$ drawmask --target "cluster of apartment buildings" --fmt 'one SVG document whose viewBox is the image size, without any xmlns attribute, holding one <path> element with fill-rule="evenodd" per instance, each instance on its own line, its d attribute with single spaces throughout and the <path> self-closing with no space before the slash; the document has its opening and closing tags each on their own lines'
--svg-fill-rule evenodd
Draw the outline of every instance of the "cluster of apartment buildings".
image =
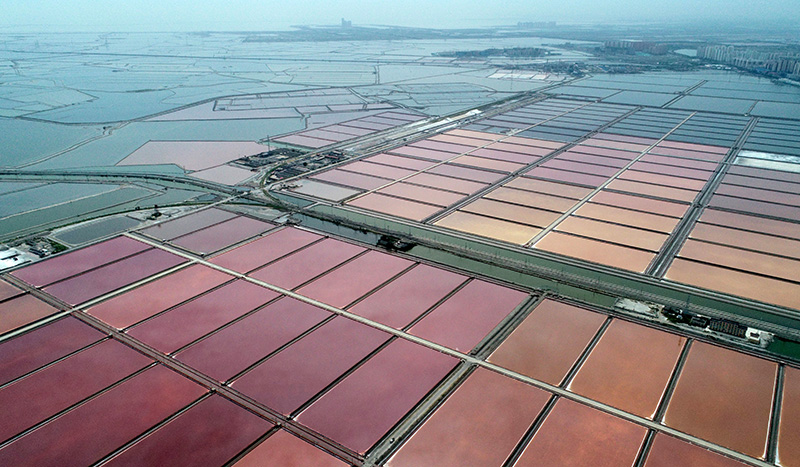
<svg viewBox="0 0 800 467">
<path fill-rule="evenodd" d="M 737 48 L 733 46 L 711 45 L 698 47 L 697 57 L 728 64 L 741 68 L 752 70 L 768 71 L 790 75 L 800 76 L 800 53 L 792 53 L 784 51 L 772 52 L 749 48 Z"/>
</svg>

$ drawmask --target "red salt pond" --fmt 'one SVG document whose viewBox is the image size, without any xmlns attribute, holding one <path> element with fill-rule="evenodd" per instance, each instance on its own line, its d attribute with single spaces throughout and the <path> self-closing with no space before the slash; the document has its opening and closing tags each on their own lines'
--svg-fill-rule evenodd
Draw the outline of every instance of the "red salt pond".
<svg viewBox="0 0 800 467">
<path fill-rule="evenodd" d="M 559 159 L 558 157 L 541 164 L 541 167 L 547 167 L 566 170 L 588 174 L 592 174 L 601 175 L 609 177 L 617 173 L 619 169 L 614 167 L 610 167 L 603 165 L 598 165 L 587 163 Z"/>
<path fill-rule="evenodd" d="M 800 309 L 800 285 L 777 279 L 773 279 L 717 266 L 709 265 L 679 258 L 675 259 L 664 277 L 670 280 L 694 285 L 708 289 L 796 309 Z"/>
<path fill-rule="evenodd" d="M 431 140 L 422 140 L 411 144 L 412 147 L 419 147 L 457 154 L 462 154 L 473 149 L 478 146 L 472 145 L 468 145 L 449 143 Z"/>
<path fill-rule="evenodd" d="M 435 225 L 485 237 L 492 238 L 510 243 L 521 244 L 525 244 L 543 229 L 519 224 L 462 211 L 457 211 L 435 222 Z"/>
<path fill-rule="evenodd" d="M 309 177 L 313 179 L 366 190 L 373 190 L 391 182 L 392 180 L 334 169 Z"/>
<path fill-rule="evenodd" d="M 619 208 L 629 209 L 641 211 L 647 213 L 652 213 L 672 217 L 682 217 L 688 209 L 687 204 L 659 200 L 626 194 L 607 191 L 601 191 L 591 198 L 592 202 Z"/>
<path fill-rule="evenodd" d="M 414 170 L 423 170 L 430 167 L 435 164 L 435 162 L 389 154 L 379 154 L 363 159 L 366 161 L 397 167 Z"/>
<path fill-rule="evenodd" d="M 327 304 L 340 308 L 344 307 L 413 265 L 411 261 L 381 252 L 372 250 L 311 282 L 296 291 L 301 294 Z"/>
<path fill-rule="evenodd" d="M 458 360 L 449 356 L 404 340 L 396 340 L 360 367 L 299 415 L 296 419 L 301 423 L 362 455 L 390 429 L 457 365 Z"/>
<path fill-rule="evenodd" d="M 522 224 L 544 228 L 560 217 L 560 213 L 556 212 L 528 207 L 483 198 L 475 201 L 460 209 L 464 211 L 491 217 L 498 218 Z"/>
<path fill-rule="evenodd" d="M 800 229 L 796 229 L 796 224 L 782 221 L 749 215 L 711 209 L 705 209 L 699 221 L 702 222 L 733 228 L 792 238 L 800 240 Z"/>
<path fill-rule="evenodd" d="M 680 251 L 679 256 L 685 258 L 752 273 L 765 275 L 786 280 L 798 280 L 796 271 L 800 270 L 800 261 L 787 258 L 782 258 L 771 255 L 718 245 L 692 239 L 688 239 Z"/>
<path fill-rule="evenodd" d="M 12 275 L 36 287 L 41 287 L 86 271 L 141 252 L 149 248 L 147 244 L 125 237 L 118 237 L 113 239 L 103 242 L 43 261 L 34 264 L 12 272 Z"/>
<path fill-rule="evenodd" d="M 220 381 L 227 380 L 294 339 L 330 316 L 328 312 L 292 298 L 285 297 L 217 332 L 178 353 L 176 358 L 181 361 Z"/>
<path fill-rule="evenodd" d="M 717 243 L 784 256 L 800 259 L 800 241 L 752 232 L 703 223 L 696 223 L 690 234 L 691 238 Z"/>
<path fill-rule="evenodd" d="M 657 433 L 648 455 L 644 467 L 674 467 L 678 466 L 693 467 L 746 467 L 746 465 L 740 462 L 662 433 Z"/>
<path fill-rule="evenodd" d="M 245 281 L 237 280 L 143 323 L 129 330 L 128 334 L 164 353 L 170 353 L 186 345 L 279 296 L 279 294 L 270 290 Z"/>
<path fill-rule="evenodd" d="M 2 301 L 22 294 L 24 291 L 4 281 L 0 280 L 0 301 Z"/>
<path fill-rule="evenodd" d="M 575 200 L 567 198 L 545 194 L 510 188 L 501 187 L 483 196 L 486 198 L 512 203 L 519 204 L 525 206 L 549 210 L 557 212 L 565 212 L 576 204 Z"/>
<path fill-rule="evenodd" d="M 296 466 L 332 467 L 346 467 L 348 464 L 291 434 L 283 430 L 279 430 L 257 446 L 233 465 L 237 467 L 273 467 Z"/>
<path fill-rule="evenodd" d="M 284 414 L 289 415 L 389 339 L 391 335 L 343 317 L 337 317 L 254 368 L 234 382 L 233 387 L 245 394 Z"/>
<path fill-rule="evenodd" d="M 715 193 L 722 195 L 758 200 L 772 203 L 776 203 L 796 206 L 800 206 L 800 195 L 793 193 L 788 193 L 781 191 L 775 191 L 768 189 L 755 188 L 751 186 L 740 186 L 723 183 L 717 189 Z"/>
<path fill-rule="evenodd" d="M 202 254 L 207 254 L 216 251 L 254 236 L 274 227 L 273 224 L 246 217 L 241 216 L 172 240 L 172 243 L 190 251 Z"/>
<path fill-rule="evenodd" d="M 575 306 L 546 299 L 536 307 L 533 311 L 491 355 L 488 361 L 529 377 L 558 386 L 600 328 L 606 317 Z"/>
<path fill-rule="evenodd" d="M 202 265 L 193 265 L 166 276 L 158 279 L 89 308 L 87 312 L 110 325 L 122 329 L 167 309 L 232 279 L 233 277 Z"/>
<path fill-rule="evenodd" d="M 348 205 L 412 220 L 419 222 L 443 209 L 441 207 L 384 195 L 377 193 L 370 193 L 347 203 Z"/>
<path fill-rule="evenodd" d="M 608 180 L 608 176 L 601 176 L 544 167 L 537 167 L 526 173 L 526 176 L 536 177 L 593 187 L 598 187 Z"/>
<path fill-rule="evenodd" d="M 669 175 L 675 177 L 680 177 L 690 179 L 694 179 L 703 182 L 707 181 L 713 173 L 713 171 L 683 167 L 647 162 L 638 161 L 631 165 L 630 170 L 640 171 L 650 173 L 661 175 Z"/>
<path fill-rule="evenodd" d="M 619 244 L 658 253 L 668 236 L 664 234 L 590 219 L 571 216 L 558 224 L 557 229 L 559 231 Z"/>
<path fill-rule="evenodd" d="M 474 347 L 527 297 L 525 293 L 479 280 L 473 280 L 423 318 L 408 331 L 412 334 L 465 353 Z"/>
<path fill-rule="evenodd" d="M 591 190 L 580 186 L 563 183 L 552 182 L 524 177 L 519 177 L 507 183 L 504 186 L 516 188 L 524 190 L 542 193 L 578 200 L 583 198 L 592 191 Z"/>
<path fill-rule="evenodd" d="M 678 222 L 676 218 L 615 207 L 592 203 L 583 204 L 575 213 L 575 215 L 619 224 L 634 227 L 656 231 L 664 233 L 671 233 Z"/>
<path fill-rule="evenodd" d="M 328 238 L 278 260 L 248 275 L 252 277 L 270 284 L 288 289 L 292 289 L 367 250 L 352 244 Z"/>
<path fill-rule="evenodd" d="M 491 147 L 477 149 L 469 154 L 474 156 L 501 161 L 511 162 L 524 165 L 530 164 L 538 160 L 542 156 L 547 154 L 551 151 L 547 149 L 530 148 L 526 153 L 512 152 L 496 149 L 492 147 Z"/>
<path fill-rule="evenodd" d="M 202 401 L 122 452 L 104 465 L 113 466 L 126 466 L 155 465 L 168 466 L 223 465 L 270 429 L 272 424 L 217 394 Z"/>
<path fill-rule="evenodd" d="M 152 249 L 136 255 L 54 284 L 42 289 L 46 292 L 72 305 L 77 305 L 84 302 L 168 269 L 186 261 L 182 257 L 157 249 Z"/>
<path fill-rule="evenodd" d="M 678 189 L 690 190 L 698 192 L 704 187 L 707 181 L 668 175 L 661 173 L 654 173 L 635 170 L 625 170 L 618 178 L 639 183 L 670 187 Z"/>
<path fill-rule="evenodd" d="M 397 148 L 391 149 L 390 153 L 394 155 L 399 155 L 408 156 L 432 160 L 435 161 L 443 161 L 457 157 L 457 153 L 446 152 L 425 148 L 414 146 L 405 146 Z"/>
<path fill-rule="evenodd" d="M 763 458 L 765 454 L 777 365 L 773 362 L 705 343 L 695 342 L 691 348 L 664 417 L 665 424 L 684 432 L 757 458 Z"/>
<path fill-rule="evenodd" d="M 71 317 L 67 317 L 59 320 L 17 337 L 3 342 L 0 346 L 0 355 L 4 355 L 0 362 L 0 386 L 12 380 L 105 337 L 101 332 L 90 327 Z"/>
<path fill-rule="evenodd" d="M 0 303 L 0 335 L 21 327 L 53 314 L 59 310 L 30 294 L 26 294 Z"/>
<path fill-rule="evenodd" d="M 587 154 L 571 151 L 566 151 L 559 155 L 557 159 L 568 161 L 582 162 L 611 167 L 619 169 L 627 165 L 629 159 L 623 159 L 591 154 Z"/>
<path fill-rule="evenodd" d="M 614 467 L 633 466 L 647 432 L 646 428 L 564 398 L 558 400 L 521 455 L 515 466 L 573 466 Z"/>
<path fill-rule="evenodd" d="M 213 263 L 240 273 L 246 273 L 321 239 L 321 235 L 294 228 L 284 228 L 268 234 L 263 237 L 217 256 L 210 260 Z"/>
<path fill-rule="evenodd" d="M 412 174 L 416 171 L 413 170 L 395 167 L 372 163 L 364 161 L 358 161 L 339 166 L 338 169 L 351 172 L 389 179 L 398 179 Z"/>
<path fill-rule="evenodd" d="M 797 439 L 800 432 L 800 369 L 789 367 L 785 367 L 785 374 L 781 412 L 778 436 L 777 455 L 780 466 L 793 467 L 800 466 L 800 440 Z"/>
<path fill-rule="evenodd" d="M 758 214 L 772 216 L 795 221 L 800 220 L 800 207 L 773 203 L 764 201 L 747 199 L 715 194 L 710 201 L 709 206 L 740 211 L 746 213 Z"/>
<path fill-rule="evenodd" d="M 503 172 L 510 173 L 523 168 L 526 164 L 498 160 L 470 155 L 464 155 L 453 160 L 451 163 L 465 165 L 477 168 L 483 168 Z"/>
<path fill-rule="evenodd" d="M 697 195 L 698 191 L 657 185 L 650 183 L 642 183 L 634 181 L 624 180 L 620 178 L 611 182 L 606 188 L 610 190 L 615 190 L 644 195 L 685 202 L 689 203 L 693 201 Z"/>
<path fill-rule="evenodd" d="M 477 182 L 492 183 L 504 177 L 504 175 L 499 173 L 476 169 L 472 169 L 448 164 L 443 164 L 427 170 L 427 173 L 435 174 Z"/>
<path fill-rule="evenodd" d="M 547 234 L 535 244 L 535 248 L 551 252 L 613 267 L 638 272 L 644 272 L 654 257 L 654 253 L 607 243 L 554 231 Z"/>
<path fill-rule="evenodd" d="M 423 313 L 429 309 L 467 279 L 465 276 L 423 264 L 419 264 L 410 270 L 355 305 L 348 311 L 364 317 L 399 329 L 406 326 Z"/>
<path fill-rule="evenodd" d="M 687 338 L 621 320 L 614 320 L 603 335 L 575 376 L 569 387 L 571 391 L 645 418 L 653 418 Z"/>
<path fill-rule="evenodd" d="M 206 392 L 204 388 L 162 366 L 157 366 L 143 372 L 81 405 L 10 444 L 0 450 L 0 465 L 35 465 L 41 467 L 63 467 L 67 460 L 73 465 L 92 465 L 163 420 L 186 406 Z"/>
<path fill-rule="evenodd" d="M 0 406 L 3 410 L 0 414 L 0 440 L 4 440 L 46 419 L 101 390 L 151 363 L 150 359 L 113 339 L 104 342 L 73 355 L 39 372 L 34 373 L 9 385 L 0 390 Z"/>
<path fill-rule="evenodd" d="M 465 466 L 487 466 L 502 465 L 526 432 L 551 395 L 544 391 L 479 367 L 413 435 L 388 462 L 387 466 L 429 465 L 458 467 Z"/>
<path fill-rule="evenodd" d="M 463 195 L 456 193 L 400 182 L 389 186 L 378 191 L 378 193 L 390 195 L 428 204 L 434 204 L 441 207 L 446 207 L 464 198 Z"/>
<path fill-rule="evenodd" d="M 190 214 L 145 228 L 140 232 L 157 239 L 164 240 L 170 240 L 218 223 L 223 222 L 236 217 L 236 214 L 215 208 L 211 208 Z"/>
<path fill-rule="evenodd" d="M 471 194 L 485 188 L 487 184 L 428 173 L 427 172 L 415 175 L 405 180 L 405 182 L 465 194 Z"/>
</svg>

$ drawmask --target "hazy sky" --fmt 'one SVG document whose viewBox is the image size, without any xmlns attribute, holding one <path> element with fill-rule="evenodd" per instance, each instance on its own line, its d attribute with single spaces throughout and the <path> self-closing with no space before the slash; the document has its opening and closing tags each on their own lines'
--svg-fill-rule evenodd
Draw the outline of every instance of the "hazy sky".
<svg viewBox="0 0 800 467">
<path fill-rule="evenodd" d="M 427 27 L 476 27 L 542 20 L 567 22 L 689 20 L 705 20 L 716 18 L 728 21 L 800 21 L 800 0 L 565 0 L 447 1 L 425 0 L 379 0 L 365 1 L 345 0 L 325 1 L 289 0 L 0 0 L 0 31 L 51 30 L 118 31 L 257 30 L 282 29 L 294 24 L 335 24 L 343 17 L 352 20 L 354 24 L 385 24 Z"/>
</svg>

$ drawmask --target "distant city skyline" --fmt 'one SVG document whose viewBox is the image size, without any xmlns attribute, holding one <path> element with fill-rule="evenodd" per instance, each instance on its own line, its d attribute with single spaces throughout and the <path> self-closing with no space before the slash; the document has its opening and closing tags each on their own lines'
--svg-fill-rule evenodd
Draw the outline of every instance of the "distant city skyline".
<svg viewBox="0 0 800 467">
<path fill-rule="evenodd" d="M 716 20 L 728 22 L 800 22 L 800 4 L 779 0 L 746 1 L 742 0 L 674 0 L 650 3 L 630 0 L 605 1 L 571 0 L 556 3 L 515 0 L 491 5 L 475 0 L 452 2 L 423 2 L 419 0 L 383 1 L 368 2 L 347 0 L 327 4 L 305 0 L 300 0 L 287 4 L 274 1 L 242 0 L 209 0 L 199 3 L 186 0 L 161 1 L 139 0 L 121 3 L 111 3 L 98 0 L 76 0 L 66 3 L 53 0 L 4 0 L 0 31 L 138 31 L 253 30 L 279 30 L 302 24 L 338 24 L 343 17 L 355 24 L 378 24 L 419 27 L 461 28 L 484 27 L 530 21 L 584 22 L 682 21 L 686 22 Z"/>
</svg>

